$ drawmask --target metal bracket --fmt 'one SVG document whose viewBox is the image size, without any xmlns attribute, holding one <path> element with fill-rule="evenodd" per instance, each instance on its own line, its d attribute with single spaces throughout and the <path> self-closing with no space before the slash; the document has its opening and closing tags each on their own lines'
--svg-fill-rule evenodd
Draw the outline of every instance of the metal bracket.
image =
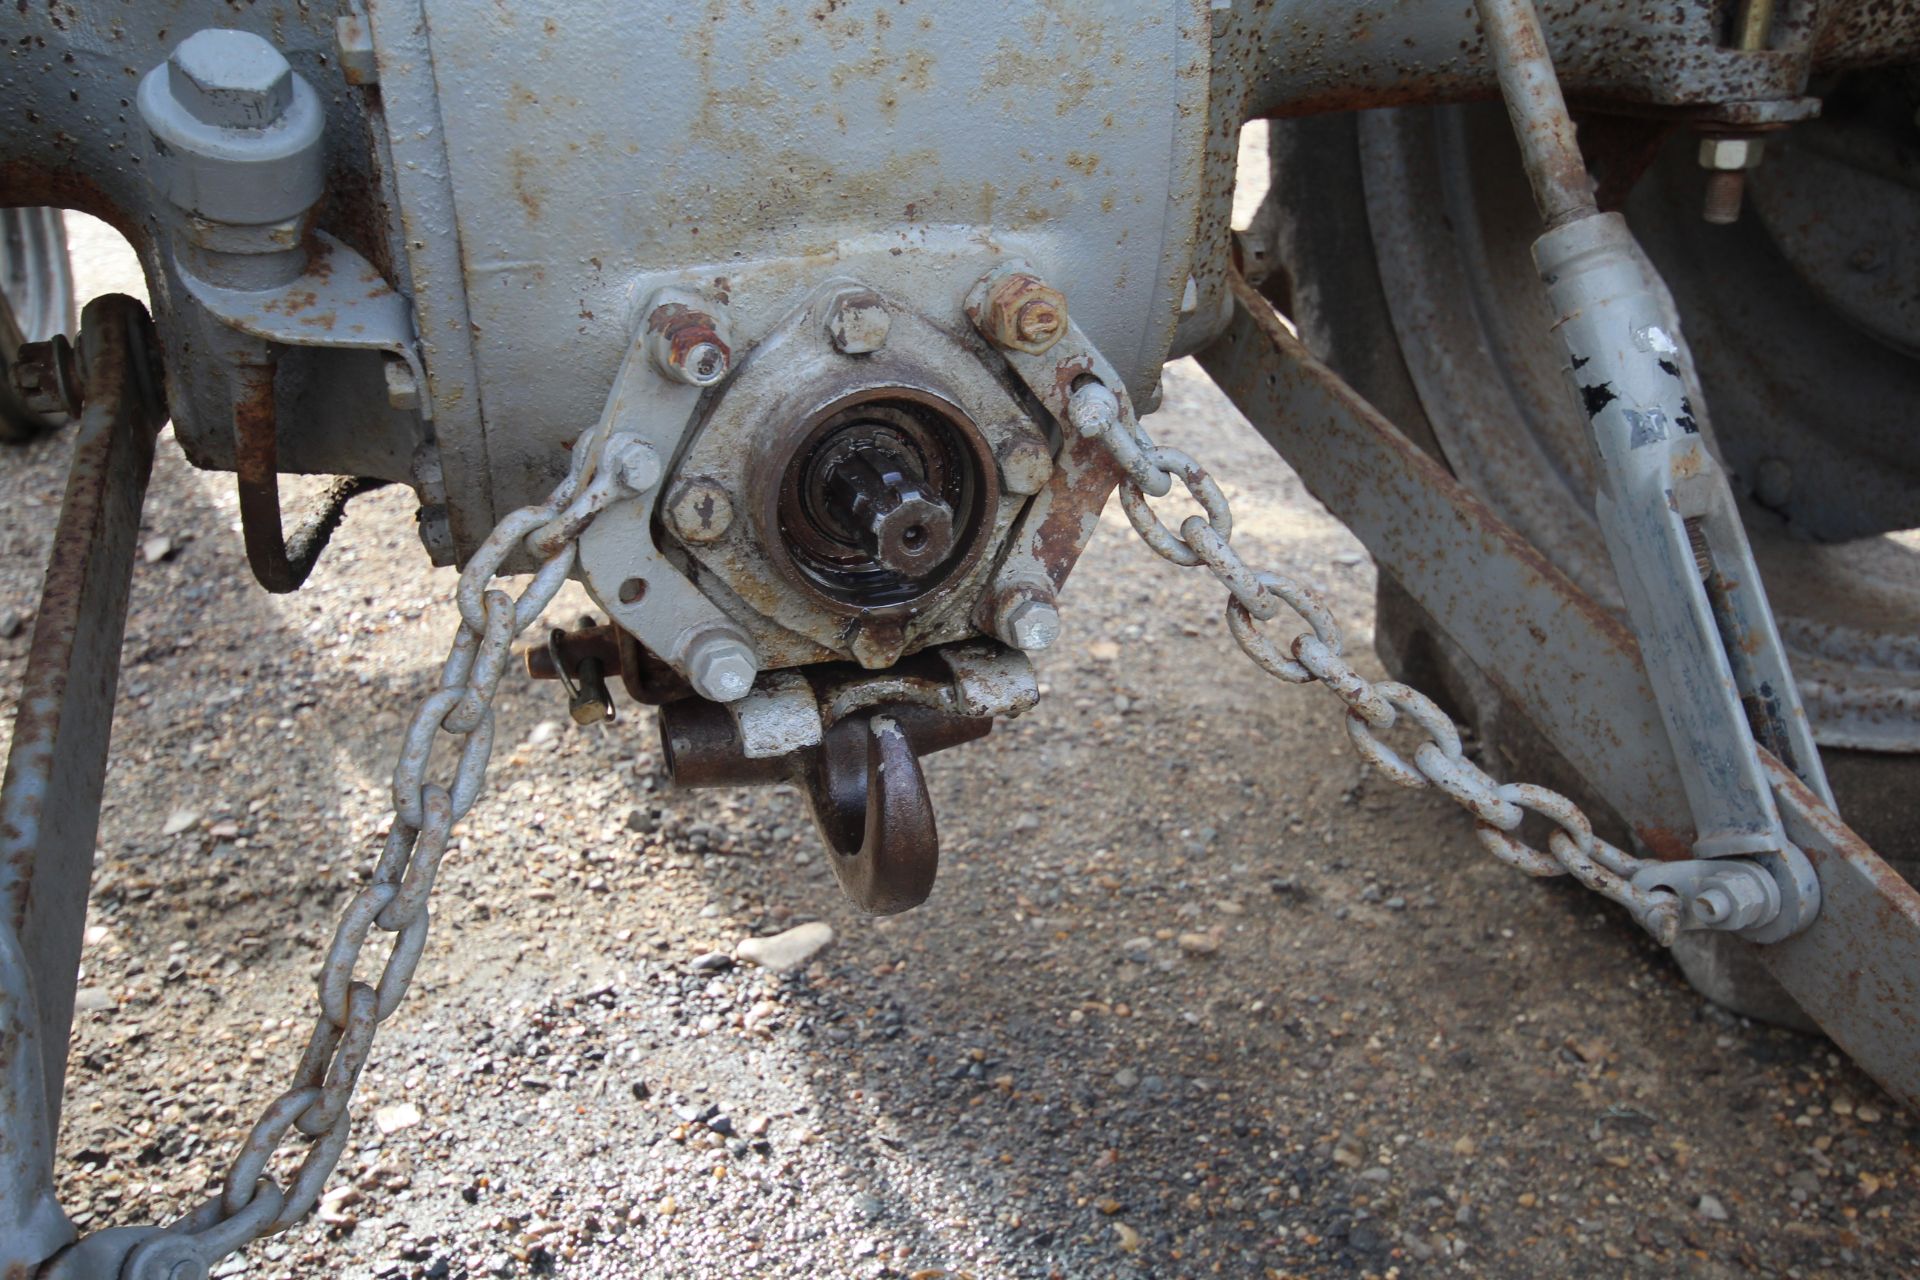
<svg viewBox="0 0 1920 1280">
<path fill-rule="evenodd" d="M 1669 890 L 1680 898 L 1682 929 L 1729 931 L 1754 943 L 1776 942 L 1800 931 L 1819 913 L 1820 886 L 1808 857 L 1789 843 L 1782 851 L 1757 855 L 1754 859 L 1732 858 L 1651 863 L 1631 877 L 1635 888 Z"/>
<path fill-rule="evenodd" d="M 724 690 L 714 688 L 698 671 L 702 652 L 724 645 L 745 663 L 753 652 L 745 632 L 686 577 L 662 552 L 654 539 L 654 516 L 662 488 L 656 475 L 651 486 L 604 509 L 580 536 L 578 564 L 586 588 L 608 615 L 705 695 L 727 692 L 735 699 L 749 692 L 753 674 Z M 663 463 L 676 457 L 706 389 L 662 374 L 649 354 L 644 318 L 641 332 L 629 345 L 603 411 L 608 454 L 634 442 L 647 445 Z"/>
<path fill-rule="evenodd" d="M 328 233 L 313 231 L 314 243 L 305 271 L 287 284 L 259 291 L 224 288 L 199 279 L 176 257 L 176 266 L 189 294 L 220 322 L 243 334 L 285 346 L 382 350 L 404 361 L 419 389 L 418 408 L 423 419 L 433 419 L 433 398 L 425 394 L 426 374 L 419 352 L 411 306 L 366 259 Z"/>
</svg>

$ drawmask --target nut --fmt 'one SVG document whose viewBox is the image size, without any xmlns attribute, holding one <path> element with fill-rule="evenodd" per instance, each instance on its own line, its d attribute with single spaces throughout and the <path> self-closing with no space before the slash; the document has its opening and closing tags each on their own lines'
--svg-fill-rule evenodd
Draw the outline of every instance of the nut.
<svg viewBox="0 0 1920 1280">
<path fill-rule="evenodd" d="M 1053 469 L 1053 458 L 1047 442 L 1035 435 L 1021 434 L 1007 441 L 996 453 L 1003 488 L 1012 495 L 1027 496 L 1037 493 L 1046 486 Z"/>
<path fill-rule="evenodd" d="M 856 288 L 839 293 L 829 304 L 825 327 L 832 345 L 843 354 L 862 355 L 877 351 L 885 345 L 890 329 L 890 315 L 883 300 L 871 290 Z"/>
<path fill-rule="evenodd" d="M 1699 166 L 1714 171 L 1737 171 L 1755 168 L 1761 163 L 1764 151 L 1764 140 L 1757 138 L 1734 136 L 1708 136 L 1701 140 L 1699 151 Z"/>
<path fill-rule="evenodd" d="M 663 290 L 654 298 L 646 323 L 645 343 L 656 367 L 666 377 L 701 388 L 713 386 L 724 379 L 730 370 L 731 356 L 725 325 L 698 296 L 675 290 Z"/>
<path fill-rule="evenodd" d="M 383 367 L 384 382 L 389 406 L 397 410 L 410 411 L 419 409 L 421 401 L 418 380 L 411 367 L 401 358 L 389 354 L 385 359 Z"/>
<path fill-rule="evenodd" d="M 26 408 L 33 413 L 49 416 L 78 416 L 84 399 L 75 350 L 64 335 L 56 335 L 47 341 L 21 344 L 11 371 L 12 383 Z"/>
<path fill-rule="evenodd" d="M 713 631 L 698 637 L 688 646 L 685 662 L 687 679 L 699 695 L 712 701 L 725 703 L 738 700 L 750 692 L 759 669 L 756 656 L 745 640 L 722 631 Z"/>
<path fill-rule="evenodd" d="M 732 522 L 734 514 L 729 493 L 718 481 L 696 476 L 681 482 L 670 495 L 666 513 L 668 522 L 677 536 L 687 543 L 704 544 L 716 541 L 726 533 Z"/>
<path fill-rule="evenodd" d="M 280 119 L 293 102 L 293 72 L 287 60 L 269 41 L 246 31 L 212 28 L 195 32 L 180 43 L 169 58 L 169 82 L 174 97 L 194 118 L 205 124 L 236 129 L 264 129 Z"/>
<path fill-rule="evenodd" d="M 1018 272 L 1004 276 L 993 285 L 976 321 L 983 334 L 998 346 L 1031 354 L 1042 354 L 1057 342 L 1067 329 L 1067 304 L 1063 295 L 1032 275 Z"/>
<path fill-rule="evenodd" d="M 1691 909 L 1696 921 L 1705 926 L 1722 930 L 1737 931 L 1766 923 L 1779 913 L 1778 892 L 1765 871 L 1755 866 L 1733 865 L 1724 870 L 1711 874 L 1692 900 Z"/>
</svg>

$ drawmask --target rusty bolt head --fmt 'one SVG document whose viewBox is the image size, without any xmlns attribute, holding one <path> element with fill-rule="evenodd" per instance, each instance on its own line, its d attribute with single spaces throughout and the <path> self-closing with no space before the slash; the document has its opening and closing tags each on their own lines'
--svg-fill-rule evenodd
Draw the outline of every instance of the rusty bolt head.
<svg viewBox="0 0 1920 1280">
<path fill-rule="evenodd" d="M 192 33 L 175 48 L 169 60 L 169 83 L 174 99 L 201 123 L 234 129 L 264 129 L 279 120 L 293 102 L 293 72 L 286 58 L 268 41 L 249 32 L 212 28 Z"/>
<path fill-rule="evenodd" d="M 1764 151 L 1764 140 L 1756 138 L 1732 136 L 1708 136 L 1701 140 L 1699 152 L 1699 167 L 1712 171 L 1738 171 L 1756 168 L 1761 162 Z"/>
<path fill-rule="evenodd" d="M 890 329 L 890 316 L 883 300 L 875 293 L 866 289 L 850 289 L 836 296 L 830 303 L 827 311 L 826 330 L 835 349 L 846 355 L 866 355 L 881 349 L 886 343 Z"/>
<path fill-rule="evenodd" d="M 50 416 L 78 416 L 84 399 L 74 348 L 64 335 L 56 335 L 47 341 L 21 344 L 11 371 L 13 385 L 26 408 L 33 413 Z"/>
<path fill-rule="evenodd" d="M 665 290 L 648 315 L 645 342 L 656 369 L 669 378 L 701 388 L 713 386 L 723 380 L 730 370 L 731 352 L 723 322 L 707 310 L 669 296 Z"/>
<path fill-rule="evenodd" d="M 1051 348 L 1067 330 L 1067 304 L 1063 295 L 1034 276 L 1024 273 L 1012 273 L 995 283 L 989 293 L 977 322 L 984 335 L 998 346 L 1037 355 Z"/>
<path fill-rule="evenodd" d="M 675 534 L 687 543 L 702 544 L 714 542 L 723 536 L 731 525 L 734 514 L 729 494 L 722 485 L 711 479 L 695 477 L 683 481 L 675 487 L 668 501 L 667 518 Z"/>
<path fill-rule="evenodd" d="M 1053 470 L 1052 454 L 1045 440 L 1035 435 L 1023 434 L 1014 437 L 1001 446 L 996 455 L 1003 489 L 1020 497 L 1035 494 L 1045 487 Z"/>
</svg>

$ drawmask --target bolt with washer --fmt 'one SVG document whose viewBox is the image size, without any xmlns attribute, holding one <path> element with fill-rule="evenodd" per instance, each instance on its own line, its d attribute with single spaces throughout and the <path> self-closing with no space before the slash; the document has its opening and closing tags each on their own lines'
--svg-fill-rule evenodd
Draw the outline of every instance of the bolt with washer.
<svg viewBox="0 0 1920 1280">
<path fill-rule="evenodd" d="M 1066 332 L 1068 323 L 1067 303 L 1063 295 L 1033 275 L 1022 272 L 1013 272 L 1001 277 L 991 286 L 975 322 L 987 339 L 1003 348 L 1038 355 L 1050 349 Z"/>
<path fill-rule="evenodd" d="M 685 666 L 687 679 L 697 693 L 711 701 L 726 703 L 736 701 L 750 692 L 759 670 L 757 658 L 749 644 L 739 636 L 722 631 L 710 631 L 694 639 L 686 649 Z"/>
<path fill-rule="evenodd" d="M 890 330 L 890 316 L 884 300 L 872 290 L 857 287 L 845 290 L 836 295 L 828 305 L 825 326 L 830 341 L 837 351 L 849 355 L 865 355 L 880 350 L 886 343 Z"/>
<path fill-rule="evenodd" d="M 734 514 L 730 496 L 726 488 L 718 482 L 704 477 L 691 477 L 676 485 L 668 499 L 666 515 L 673 532 L 684 542 L 699 544 L 712 543 L 725 535 L 732 523 Z"/>
</svg>

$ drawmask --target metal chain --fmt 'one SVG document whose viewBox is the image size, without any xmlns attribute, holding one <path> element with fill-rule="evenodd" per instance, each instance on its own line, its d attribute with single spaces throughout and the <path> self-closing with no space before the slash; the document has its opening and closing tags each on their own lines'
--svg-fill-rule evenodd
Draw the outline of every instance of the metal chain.
<svg viewBox="0 0 1920 1280">
<path fill-rule="evenodd" d="M 375 1030 L 398 1009 L 424 949 L 430 921 L 428 899 L 454 824 L 472 808 L 483 782 L 494 738 L 493 701 L 516 635 L 538 618 L 570 575 L 577 552 L 576 538 L 602 508 L 625 493 L 620 460 L 599 430 L 575 448 L 571 472 L 544 502 L 512 512 L 485 539 L 461 574 L 456 595 L 461 621 L 436 689 L 423 700 L 403 736 L 392 785 L 393 821 L 368 881 L 343 912 L 318 977 L 320 1013 L 289 1087 L 270 1103 L 249 1132 L 219 1193 L 132 1250 L 123 1273 L 129 1280 L 175 1280 L 203 1276 L 224 1255 L 295 1224 L 315 1206 L 349 1139 L 349 1099 L 369 1056 Z M 523 549 L 541 566 L 518 600 L 490 585 L 510 557 Z M 283 1189 L 266 1167 L 294 1130 L 312 1140 L 288 1185 Z M 375 928 L 393 936 L 377 979 L 370 983 L 354 975 Z M 425 780 L 441 732 L 458 743 L 451 779 L 444 785 Z"/>
<path fill-rule="evenodd" d="M 1458 728 L 1427 695 L 1396 681 L 1369 682 L 1344 657 L 1344 639 L 1336 619 L 1313 591 L 1291 577 L 1250 567 L 1231 546 L 1232 518 L 1229 502 L 1207 472 L 1185 452 L 1158 445 L 1122 410 L 1112 390 L 1090 379 L 1072 393 L 1068 416 L 1075 431 L 1101 442 L 1127 474 L 1119 489 L 1121 506 L 1133 528 L 1162 558 L 1182 567 L 1204 566 L 1228 589 L 1227 624 L 1238 645 L 1263 670 L 1287 683 L 1322 683 L 1345 703 L 1347 732 L 1360 756 L 1395 782 L 1411 788 L 1436 787 L 1475 816 L 1479 842 L 1497 858 L 1533 876 L 1568 875 L 1626 909 L 1661 945 L 1671 945 L 1680 925 L 1679 901 L 1671 893 L 1634 887 L 1630 878 L 1646 863 L 1597 836 L 1585 814 L 1569 798 L 1537 784 L 1501 784 L 1465 756 Z M 1153 512 L 1147 499 L 1168 494 L 1176 475 L 1204 514 L 1189 516 L 1174 533 Z M 1425 736 L 1408 759 L 1380 738 L 1404 716 Z M 1308 627 L 1283 648 L 1259 628 L 1289 610 Z M 1546 854 L 1528 844 L 1517 832 L 1530 811 L 1552 822 Z"/>
</svg>

